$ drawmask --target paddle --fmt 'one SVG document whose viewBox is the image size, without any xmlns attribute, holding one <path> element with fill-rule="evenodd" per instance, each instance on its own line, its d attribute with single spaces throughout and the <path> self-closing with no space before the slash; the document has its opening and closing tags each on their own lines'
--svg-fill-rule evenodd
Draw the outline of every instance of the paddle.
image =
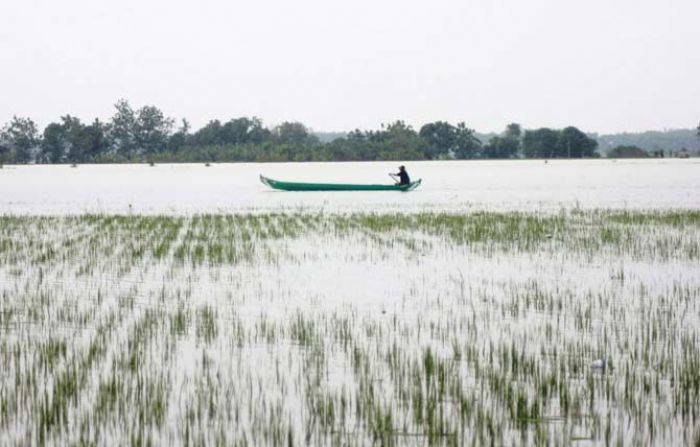
<svg viewBox="0 0 700 447">
<path fill-rule="evenodd" d="M 400 182 L 396 180 L 396 174 L 389 173 L 388 175 L 392 178 L 392 181 L 393 179 L 396 185 L 400 184 Z"/>
</svg>

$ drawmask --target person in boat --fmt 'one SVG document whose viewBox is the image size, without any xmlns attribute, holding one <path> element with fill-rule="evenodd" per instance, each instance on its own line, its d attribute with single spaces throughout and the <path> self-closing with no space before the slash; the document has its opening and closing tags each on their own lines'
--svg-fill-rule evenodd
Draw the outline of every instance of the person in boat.
<svg viewBox="0 0 700 447">
<path fill-rule="evenodd" d="M 389 175 L 395 178 L 398 177 L 399 181 L 398 183 L 401 185 L 406 185 L 410 183 L 410 178 L 405 168 L 406 167 L 402 165 L 400 166 L 399 167 L 399 172 L 395 174 L 391 174 Z"/>
</svg>

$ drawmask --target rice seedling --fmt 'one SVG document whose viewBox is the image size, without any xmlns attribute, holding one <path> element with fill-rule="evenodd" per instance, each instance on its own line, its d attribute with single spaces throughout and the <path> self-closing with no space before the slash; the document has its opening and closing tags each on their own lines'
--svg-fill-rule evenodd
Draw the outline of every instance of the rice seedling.
<svg viewBox="0 0 700 447">
<path fill-rule="evenodd" d="M 700 434 L 700 213 L 694 211 L 648 212 L 572 210 L 551 214 L 504 213 L 330 214 L 295 212 L 271 214 L 172 216 L 102 215 L 0 216 L 0 445 L 50 444 L 385 445 L 554 444 L 693 444 Z"/>
</svg>

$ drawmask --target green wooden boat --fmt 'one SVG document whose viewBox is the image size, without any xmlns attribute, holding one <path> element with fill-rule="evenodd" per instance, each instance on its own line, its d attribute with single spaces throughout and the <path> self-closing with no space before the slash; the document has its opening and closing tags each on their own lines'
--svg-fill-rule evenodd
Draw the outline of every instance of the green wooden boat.
<svg viewBox="0 0 700 447">
<path fill-rule="evenodd" d="M 342 184 L 320 183 L 311 183 L 289 182 L 279 181 L 260 175 L 260 179 L 262 183 L 275 189 L 290 191 L 392 191 L 410 191 L 421 185 L 421 179 L 410 183 L 406 185 L 393 184 L 389 185 L 383 184 Z"/>
</svg>

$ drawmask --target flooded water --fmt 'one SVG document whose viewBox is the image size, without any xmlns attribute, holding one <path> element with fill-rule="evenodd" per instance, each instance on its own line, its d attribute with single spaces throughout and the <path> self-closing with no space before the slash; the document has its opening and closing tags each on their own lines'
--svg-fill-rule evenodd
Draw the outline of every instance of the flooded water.
<svg viewBox="0 0 700 447">
<path fill-rule="evenodd" d="M 555 211 L 559 209 L 692 209 L 700 207 L 700 160 L 605 160 L 505 161 L 447 161 L 406 163 L 412 179 L 422 178 L 423 184 L 413 192 L 293 192 L 273 191 L 259 182 L 259 174 L 282 180 L 315 182 L 372 183 L 392 182 L 387 173 L 396 171 L 397 162 L 328 163 L 266 163 L 211 164 L 113 165 L 8 166 L 0 170 L 0 214 L 50 214 L 109 213 L 172 214 L 295 211 L 299 210 L 348 212 L 355 211 L 385 212 L 392 211 L 418 212 L 425 211 L 443 211 L 460 212 L 473 210 L 518 211 Z"/>
<path fill-rule="evenodd" d="M 700 432 L 700 334 L 700 219 L 696 212 L 574 212 L 536 217 L 521 213 L 425 214 L 418 215 L 295 213 L 197 216 L 0 216 L 0 445 L 25 445 L 373 445 L 696 445 Z"/>
<path fill-rule="evenodd" d="M 5 166 L 0 176 L 0 445 L 623 445 L 692 445 L 700 440 L 700 275 L 700 163 L 694 160 L 419 162 L 407 164 L 410 174 L 424 183 L 413 192 L 287 192 L 271 190 L 259 182 L 260 174 L 283 180 L 370 183 L 388 182 L 396 163 L 213 164 L 165 165 Z"/>
</svg>

